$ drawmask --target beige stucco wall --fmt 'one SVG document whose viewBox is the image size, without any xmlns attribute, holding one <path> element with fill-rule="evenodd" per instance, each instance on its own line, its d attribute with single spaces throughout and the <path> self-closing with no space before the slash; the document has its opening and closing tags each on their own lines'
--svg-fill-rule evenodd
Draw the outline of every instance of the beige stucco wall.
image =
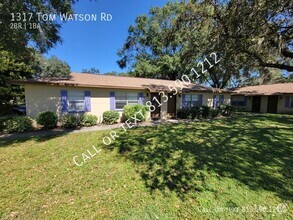
<svg viewBox="0 0 293 220">
<path fill-rule="evenodd" d="M 91 91 L 91 114 L 98 116 L 98 122 L 101 123 L 102 121 L 102 116 L 103 112 L 110 110 L 110 91 L 119 92 L 144 92 L 145 102 L 150 101 L 151 95 L 150 93 L 142 90 L 116 90 L 110 89 L 88 88 L 58 86 L 38 85 L 25 85 L 25 95 L 26 103 L 27 115 L 33 118 L 35 118 L 38 113 L 44 111 L 50 111 L 55 112 L 60 119 L 66 113 L 62 113 L 61 108 L 61 98 L 60 96 L 61 90 L 74 91 Z M 212 107 L 213 105 L 213 99 L 214 93 L 188 93 L 191 94 L 203 94 L 203 104 Z M 164 102 L 165 98 L 161 97 L 162 104 L 161 109 L 161 117 L 166 119 L 167 115 L 167 102 Z M 182 108 L 182 95 L 177 95 L 176 102 L 176 109 Z M 225 104 L 230 104 L 231 98 L 230 94 L 224 94 L 224 98 Z M 123 111 L 119 111 L 121 117 L 122 115 Z M 148 120 L 150 117 L 150 113 L 148 113 Z M 73 114 L 79 114 L 78 112 Z"/>
<path fill-rule="evenodd" d="M 280 113 L 289 114 L 293 114 L 293 108 L 291 108 L 285 107 L 286 96 L 293 96 L 293 94 L 285 94 L 287 95 L 283 95 L 280 97 L 279 95 L 278 104 L 277 112 Z"/>
<path fill-rule="evenodd" d="M 52 86 L 40 85 L 25 85 L 25 95 L 26 103 L 27 115 L 33 118 L 35 118 L 38 113 L 44 111 L 51 111 L 56 113 L 60 118 L 61 116 L 68 113 L 62 113 L 61 108 L 61 98 L 60 96 L 61 90 L 74 91 L 91 91 L 91 114 L 98 116 L 98 122 L 101 123 L 102 121 L 102 116 L 103 112 L 110 110 L 110 91 L 119 92 L 121 91 L 126 92 L 144 92 L 146 96 L 145 92 L 141 90 L 121 90 L 105 89 L 91 88 L 69 87 Z M 149 99 L 145 96 L 145 102 Z M 122 116 L 122 111 L 120 111 L 120 116 Z M 78 112 L 73 114 L 79 114 Z"/>
<path fill-rule="evenodd" d="M 56 87 L 51 86 L 35 85 L 25 85 L 25 95 L 26 109 L 27 115 L 33 118 L 35 118 L 38 113 L 44 111 L 50 111 L 55 112 L 59 117 L 60 115 L 61 110 L 60 99 L 60 89 Z"/>
<path fill-rule="evenodd" d="M 267 111 L 268 97 L 266 96 L 261 96 L 261 100 L 260 113 L 266 113 Z"/>
<path fill-rule="evenodd" d="M 203 95 L 203 105 L 211 107 L 213 107 L 213 99 L 214 95 L 224 95 L 224 104 L 230 104 L 231 102 L 231 95 L 229 94 L 208 93 L 192 92 L 193 93 L 188 93 L 186 94 Z M 182 95 L 181 98 L 177 98 L 178 104 L 177 109 L 183 108 L 182 107 Z"/>
<path fill-rule="evenodd" d="M 293 96 L 293 94 L 290 94 L 286 95 L 282 95 L 278 96 L 278 100 L 277 113 L 288 114 L 293 114 L 293 108 L 291 108 L 285 107 L 285 104 L 286 96 Z M 261 96 L 261 103 L 260 112 L 263 113 L 267 113 L 268 97 L 269 96 Z M 251 96 L 249 97 L 247 97 L 247 106 L 243 107 L 239 107 L 240 109 L 244 109 L 248 111 L 252 111 L 252 103 L 253 97 Z"/>
</svg>

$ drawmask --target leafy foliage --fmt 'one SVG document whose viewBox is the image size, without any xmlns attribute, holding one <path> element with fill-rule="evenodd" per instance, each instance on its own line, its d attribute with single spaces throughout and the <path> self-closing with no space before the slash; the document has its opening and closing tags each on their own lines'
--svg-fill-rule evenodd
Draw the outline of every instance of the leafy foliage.
<svg viewBox="0 0 293 220">
<path fill-rule="evenodd" d="M 37 115 L 36 120 L 38 124 L 43 126 L 46 129 L 51 129 L 56 127 L 57 125 L 58 118 L 56 114 L 56 113 L 48 111 L 46 112 L 42 112 Z"/>
<path fill-rule="evenodd" d="M 81 116 L 80 121 L 81 125 L 84 126 L 88 127 L 93 126 L 97 124 L 97 119 L 98 119 L 96 115 L 90 114 L 85 114 Z"/>
<path fill-rule="evenodd" d="M 100 72 L 98 68 L 95 68 L 93 67 L 89 69 L 82 69 L 82 73 L 88 73 L 95 74 L 99 74 Z"/>
<path fill-rule="evenodd" d="M 72 9 L 71 7 L 75 0 L 53 1 L 47 1 L 44 5 L 44 1 L 26 0 L 24 1 L 17 1 L 17 3 L 10 1 L 1 1 L 0 5 L 1 21 L 2 23 L 0 27 L 0 49 L 13 52 L 15 54 L 24 54 L 28 52 L 28 47 L 29 42 L 34 43 L 35 48 L 36 48 L 42 53 L 47 51 L 54 46 L 57 42 L 61 42 L 61 37 L 59 36 L 59 32 L 61 25 L 56 21 L 52 21 L 50 20 L 39 22 L 38 18 L 37 13 L 47 14 L 72 13 Z M 27 17 L 26 21 L 22 18 L 20 22 L 23 25 L 29 23 L 36 23 L 40 25 L 39 28 L 34 29 L 30 28 L 25 29 L 17 28 L 10 28 L 10 24 L 12 20 L 12 13 L 16 14 L 16 12 L 21 12 L 21 14 L 26 14 L 28 17 L 31 13 L 33 15 L 30 21 Z"/>
<path fill-rule="evenodd" d="M 35 60 L 33 64 L 33 67 L 35 71 L 35 77 L 46 78 L 65 78 L 69 77 L 71 70 L 70 71 L 70 66 L 64 61 L 62 61 L 55 56 L 53 56 L 50 58 L 46 59 L 43 55 L 36 53 L 35 58 Z"/>
<path fill-rule="evenodd" d="M 137 104 L 139 105 L 125 105 L 123 109 L 123 113 L 124 118 L 130 122 L 135 122 L 134 116 L 137 120 L 137 122 L 141 121 L 145 121 L 146 120 L 147 108 L 148 110 L 147 106 Z M 141 113 L 138 113 L 139 112 Z"/>
<path fill-rule="evenodd" d="M 0 8 L 1 19 L 0 32 L 0 96 L 0 114 L 10 114 L 11 104 L 16 103 L 23 103 L 24 99 L 23 87 L 15 85 L 10 85 L 10 80 L 25 79 L 31 78 L 35 71 L 33 67 L 35 59 L 35 50 L 44 53 L 54 46 L 57 43 L 62 41 L 59 32 L 61 25 L 56 21 L 45 21 L 39 22 L 38 19 L 37 13 L 48 14 L 71 13 L 72 9 L 71 7 L 75 0 L 53 1 L 47 1 L 45 4 L 44 1 L 27 0 L 18 2 L 8 1 L 0 1 Z M 34 29 L 30 28 L 11 28 L 13 12 L 15 16 L 18 11 L 21 16 L 27 16 L 25 21 L 24 17 L 20 17 L 20 21 L 15 21 L 15 23 L 21 23 L 22 26 L 26 25 L 29 27 L 28 23 L 35 23 L 39 25 L 39 28 Z M 53 63 L 47 71 L 57 73 L 67 68 L 65 64 L 60 66 L 55 58 L 54 58 L 47 61 Z M 29 18 L 30 14 L 32 14 L 31 21 Z M 34 49 L 31 48 L 32 44 Z"/>
<path fill-rule="evenodd" d="M 106 124 L 112 124 L 116 123 L 119 118 L 119 113 L 116 111 L 105 111 L 103 114 L 103 123 Z"/>
<path fill-rule="evenodd" d="M 4 108 L 3 105 L 11 104 L 12 103 L 23 102 L 24 98 L 23 87 L 16 85 L 11 85 L 10 80 L 17 79 L 23 79 L 30 78 L 33 73 L 33 69 L 26 63 L 30 62 L 30 56 L 23 56 L 18 58 L 10 52 L 6 51 L 0 51 L 0 106 L 0 111 Z"/>
<path fill-rule="evenodd" d="M 231 113 L 235 111 L 235 108 L 233 106 L 229 105 L 221 105 L 219 108 L 222 115 L 227 116 L 231 115 Z"/>
<path fill-rule="evenodd" d="M 216 117 L 221 114 L 225 116 L 227 116 L 231 114 L 234 110 L 234 109 L 232 106 L 228 105 L 223 105 L 217 108 L 212 108 L 208 106 L 195 107 L 187 108 L 183 108 L 178 110 L 177 113 L 177 117 L 181 119 L 200 119 L 204 118 L 204 119 L 208 118 L 212 118 Z"/>
<path fill-rule="evenodd" d="M 231 79 L 242 82 L 240 84 L 250 84 L 250 78 L 262 77 L 264 83 L 272 82 L 275 78 L 272 68 L 289 71 L 293 71 L 292 60 L 293 55 L 292 48 L 293 43 L 292 38 L 292 5 L 289 0 L 256 2 L 250 1 L 236 1 L 232 0 L 224 1 L 217 0 L 213 1 L 206 0 L 202 1 L 195 1 L 175 3 L 168 3 L 161 8 L 155 7 L 151 9 L 149 16 L 144 15 L 137 17 L 135 26 L 129 26 L 128 36 L 124 45 L 118 53 L 121 59 L 117 62 L 121 68 L 129 67 L 133 71 L 133 75 L 152 78 L 177 79 L 183 74 L 189 74 L 193 66 L 200 75 L 198 82 L 210 83 L 211 87 L 223 88 L 231 85 Z M 197 62 L 202 62 L 205 58 L 210 59 L 211 52 L 215 52 L 220 59 L 219 63 L 211 68 L 205 63 L 204 68 L 209 70 L 202 74 Z M 277 78 L 282 78 L 279 70 Z"/>
<path fill-rule="evenodd" d="M 4 133 L 23 132 L 33 130 L 33 121 L 30 117 L 24 116 L 14 116 L 12 117 L 7 117 L 0 119 L 0 131 L 3 131 Z"/>
<path fill-rule="evenodd" d="M 66 128 L 73 128 L 78 127 L 80 123 L 79 118 L 73 115 L 66 115 L 62 117 L 62 126 Z"/>
</svg>

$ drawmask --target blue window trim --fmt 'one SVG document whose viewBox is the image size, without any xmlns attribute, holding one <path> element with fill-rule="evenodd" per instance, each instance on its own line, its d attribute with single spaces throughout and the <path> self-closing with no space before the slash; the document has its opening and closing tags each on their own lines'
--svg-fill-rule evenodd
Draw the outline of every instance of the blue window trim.
<svg viewBox="0 0 293 220">
<path fill-rule="evenodd" d="M 68 113 L 85 113 L 87 111 L 84 110 L 80 110 L 82 111 L 68 111 Z"/>
</svg>

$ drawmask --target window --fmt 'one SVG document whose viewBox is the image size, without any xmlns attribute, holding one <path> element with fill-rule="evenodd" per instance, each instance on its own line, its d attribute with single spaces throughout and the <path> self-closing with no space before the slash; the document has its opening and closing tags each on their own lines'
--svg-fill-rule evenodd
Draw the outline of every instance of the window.
<svg viewBox="0 0 293 220">
<path fill-rule="evenodd" d="M 199 95 L 186 94 L 185 97 L 186 107 L 193 107 L 198 106 L 200 105 L 199 96 Z"/>
<path fill-rule="evenodd" d="M 285 107 L 289 108 L 293 108 L 293 96 L 286 96 L 285 99 Z"/>
<path fill-rule="evenodd" d="M 213 106 L 215 107 L 219 107 L 219 106 L 224 104 L 224 95 L 214 95 L 214 102 Z"/>
<path fill-rule="evenodd" d="M 125 105 L 134 105 L 139 103 L 138 98 L 138 93 L 116 93 L 115 98 L 115 109 L 118 110 L 122 110 Z"/>
<path fill-rule="evenodd" d="M 85 99 L 84 91 L 69 91 L 68 94 L 68 110 L 69 112 L 76 111 L 85 111 L 85 103 L 84 99 Z"/>
<path fill-rule="evenodd" d="M 245 103 L 245 96 L 231 96 L 231 104 L 234 106 L 243 106 L 247 105 Z"/>
</svg>

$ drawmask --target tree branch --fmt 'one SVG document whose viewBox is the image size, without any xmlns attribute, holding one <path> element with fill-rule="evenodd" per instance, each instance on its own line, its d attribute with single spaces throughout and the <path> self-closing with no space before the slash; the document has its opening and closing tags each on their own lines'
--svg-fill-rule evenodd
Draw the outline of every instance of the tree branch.
<svg viewBox="0 0 293 220">
<path fill-rule="evenodd" d="M 242 51 L 246 53 L 251 56 L 252 56 L 258 61 L 260 66 L 264 67 L 275 68 L 283 70 L 286 70 L 290 72 L 293 72 L 293 66 L 285 64 L 279 63 L 270 63 L 263 61 L 263 60 L 260 56 L 255 53 L 245 50 Z"/>
</svg>

